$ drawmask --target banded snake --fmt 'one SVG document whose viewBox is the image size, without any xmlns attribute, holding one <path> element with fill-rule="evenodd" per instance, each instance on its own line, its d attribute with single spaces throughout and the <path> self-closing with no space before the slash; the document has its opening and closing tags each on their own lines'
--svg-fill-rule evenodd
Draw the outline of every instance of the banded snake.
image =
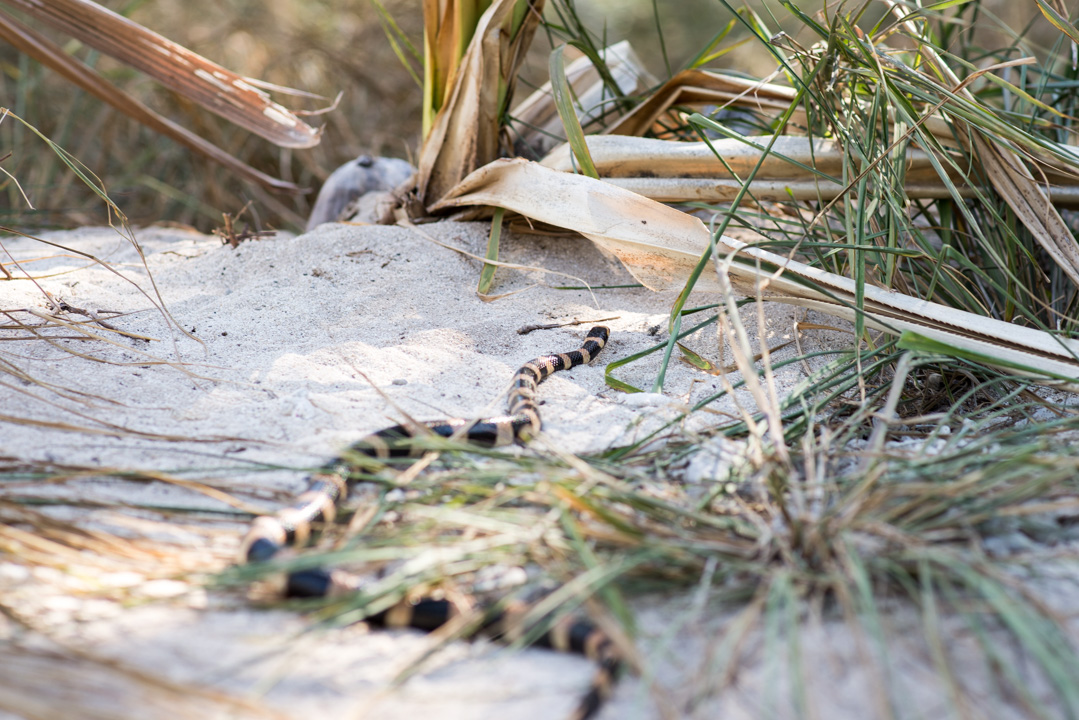
<svg viewBox="0 0 1079 720">
<path fill-rule="evenodd" d="M 419 456 L 422 452 L 414 441 L 414 426 L 396 425 L 366 436 L 348 448 L 344 455 L 331 461 L 309 477 L 307 487 L 292 504 L 274 514 L 256 517 L 243 541 L 240 559 L 242 563 L 268 562 L 287 547 L 307 544 L 315 523 L 333 523 L 338 505 L 348 495 L 350 469 L 346 457 L 359 454 L 379 459 Z M 589 363 L 605 347 L 610 329 L 598 325 L 589 331 L 582 347 L 571 352 L 541 356 L 524 364 L 515 374 L 508 397 L 508 415 L 477 420 L 449 419 L 419 423 L 419 431 L 446 437 L 459 437 L 476 446 L 491 447 L 529 439 L 541 430 L 541 422 L 535 400 L 537 386 L 554 372 Z M 571 717 L 575 720 L 585 720 L 594 716 L 611 692 L 623 662 L 612 640 L 590 620 L 570 616 L 556 623 L 533 643 L 537 646 L 584 655 L 595 662 L 598 670 Z M 431 632 L 448 622 L 456 612 L 453 604 L 447 599 L 425 598 L 415 602 L 404 602 L 365 619 L 371 626 L 408 627 Z M 345 571 L 318 568 L 294 571 L 286 577 L 285 596 L 309 598 L 330 597 L 356 591 L 362 581 Z M 479 630 L 495 638 L 508 634 L 513 620 L 528 609 L 517 602 L 487 615 Z"/>
</svg>

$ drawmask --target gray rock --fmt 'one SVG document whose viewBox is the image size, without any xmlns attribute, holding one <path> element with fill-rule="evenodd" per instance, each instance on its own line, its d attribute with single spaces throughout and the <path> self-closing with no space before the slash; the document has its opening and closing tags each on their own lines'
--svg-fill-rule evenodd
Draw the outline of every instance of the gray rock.
<svg viewBox="0 0 1079 720">
<path fill-rule="evenodd" d="M 393 158 L 373 158 L 367 155 L 362 155 L 336 169 L 322 186 L 306 226 L 308 232 L 322 223 L 337 221 L 352 213 L 346 211 L 364 196 L 370 193 L 384 193 L 392 190 L 409 179 L 415 170 L 407 161 Z"/>
</svg>

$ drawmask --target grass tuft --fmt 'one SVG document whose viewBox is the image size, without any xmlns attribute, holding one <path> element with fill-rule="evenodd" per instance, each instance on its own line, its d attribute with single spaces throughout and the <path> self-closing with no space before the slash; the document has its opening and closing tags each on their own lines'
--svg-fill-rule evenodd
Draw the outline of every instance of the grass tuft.
<svg viewBox="0 0 1079 720">
<path fill-rule="evenodd" d="M 665 342 L 607 365 L 607 384 L 628 392 L 640 391 L 611 372 L 662 350 L 653 390 L 659 390 L 676 345 L 706 373 L 724 367 L 722 390 L 632 445 L 585 457 L 568 456 L 538 440 L 529 452 L 479 451 L 442 438 L 424 438 L 431 456 L 425 469 L 355 458 L 360 507 L 323 533 L 318 548 L 265 567 L 230 567 L 214 579 L 219 586 L 246 585 L 278 571 L 326 565 L 351 567 L 369 578 L 359 593 L 317 605 L 318 620 L 349 623 L 421 593 L 545 594 L 526 619 L 526 638 L 566 612 L 601 606 L 628 637 L 636 635 L 635 598 L 646 591 L 693 593 L 699 604 L 733 613 L 678 708 L 685 713 L 738 690 L 739 672 L 759 658 L 770 681 L 762 702 L 764 715 L 811 715 L 815 701 L 812 634 L 844 628 L 880 689 L 878 715 L 906 716 L 910 700 L 894 646 L 896 626 L 908 622 L 941 681 L 944 705 L 959 716 L 978 706 L 983 675 L 1000 685 L 1000 697 L 1035 716 L 1079 715 L 1079 659 L 1064 614 L 1037 593 L 1040 575 L 1071 550 L 1079 501 L 1079 463 L 1073 449 L 1079 426 L 1074 397 L 1030 384 L 1022 370 L 908 335 L 895 341 L 875 333 L 861 314 L 867 285 L 1070 337 L 1079 329 L 1075 278 L 1057 255 L 1071 235 L 1050 223 L 1033 228 L 992 178 L 994 142 L 1040 162 L 1048 178 L 1074 177 L 1079 162 L 1058 146 L 1075 143 L 1077 65 L 1056 5 L 1040 0 L 1032 24 L 999 23 L 989 39 L 990 3 L 944 3 L 872 16 L 870 3 L 807 14 L 791 1 L 729 11 L 729 26 L 685 60 L 696 67 L 752 45 L 794 93 L 787 109 L 675 108 L 655 134 L 694 139 L 789 133 L 834 141 L 843 153 L 834 176 L 845 188 L 835 199 L 765 201 L 753 196 L 750 171 L 732 203 L 694 206 L 719 234 L 740 229 L 767 247 L 852 279 L 856 283 L 849 346 L 779 360 L 748 343 L 741 308 L 760 299 L 736 300 L 730 289 L 713 305 L 687 307 L 696 279 L 718 268 L 706 252 L 672 310 Z M 11 464 L 0 468 L 0 539 L 35 562 L 54 565 L 85 549 L 113 559 L 128 551 L 120 542 L 60 525 L 38 510 L 24 488 L 74 471 Z M 126 147 L 112 184 L 123 194 L 135 178 L 153 176 L 173 191 L 147 210 L 190 221 L 224 211 L 202 193 L 222 187 L 211 173 L 172 158 L 138 158 Z M 333 31 L 356 40 L 364 32 L 314 13 L 285 24 L 294 42 L 308 38 L 300 67 L 355 73 L 375 96 L 380 86 L 351 55 L 317 43 Z M 49 313 L 5 312 L 17 340 L 48 342 L 82 335 L 103 344 L 109 320 L 60 318 L 73 310 L 54 303 Z M 32 170 L 7 164 L 9 196 L 52 194 L 74 176 L 101 187 L 64 154 Z M 546 29 L 553 44 L 566 43 L 602 65 L 603 36 L 588 30 L 571 1 L 553 2 Z M 905 159 L 911 150 L 925 154 L 945 197 L 912 199 Z M 691 434 L 681 421 L 744 389 L 749 398 L 733 417 L 714 414 L 707 434 Z M 260 47 L 247 28 L 227 24 L 202 30 L 227 50 Z M 46 86 L 26 63 L 15 66 L 20 110 L 31 109 Z M 271 158 L 247 161 L 290 168 L 296 182 L 318 178 L 324 167 L 286 152 Z M 809 369 L 806 379 L 783 397 L 777 392 L 775 373 L 793 362 Z M 284 84 L 305 84 L 273 76 L 278 59 L 255 53 L 253 73 Z M 102 114 L 86 124 L 95 147 L 116 142 Z M 968 639 L 984 659 L 981 675 L 958 672 Z M 690 472 L 707 454 L 733 454 L 740 460 Z M 30 130 L 8 123 L 13 149 L 25 147 Z M 613 88 L 603 102 L 613 110 L 634 103 Z M 1 353 L 5 375 L 24 380 L 30 375 Z M 81 143 L 74 127 L 61 123 L 46 132 Z M 407 54 L 405 24 L 392 26 L 398 54 Z M 5 277 L 33 276 L 13 261 L 2 263 Z M 38 385 L 33 391 L 76 397 L 78 390 Z M 348 156 L 364 148 L 354 136 L 338 144 Z M 641 659 L 646 677 L 664 661 L 660 655 Z M 658 32 L 669 28 L 655 4 L 648 7 Z M 304 209 L 278 200 L 281 218 Z M 665 70 L 679 64 L 660 42 Z M 498 237 L 493 234 L 487 258 L 494 269 Z M 379 4 L 380 21 L 387 24 L 392 3 Z M 171 549 L 175 572 L 191 570 Z M 832 329 L 811 316 L 804 327 Z"/>
</svg>

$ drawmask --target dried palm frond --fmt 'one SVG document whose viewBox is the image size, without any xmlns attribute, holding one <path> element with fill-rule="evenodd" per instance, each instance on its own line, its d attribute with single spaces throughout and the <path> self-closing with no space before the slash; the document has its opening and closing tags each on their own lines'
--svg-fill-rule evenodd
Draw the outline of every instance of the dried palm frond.
<svg viewBox="0 0 1079 720">
<path fill-rule="evenodd" d="M 27 14 L 148 75 L 164 85 L 230 121 L 255 133 L 282 147 L 310 147 L 318 142 L 319 133 L 282 106 L 270 100 L 266 92 L 254 86 L 252 80 L 244 78 L 89 0 L 50 0 L 49 4 L 25 0 L 1 0 L 6 4 Z"/>
<path fill-rule="evenodd" d="M 796 304 L 852 320 L 861 315 L 869 326 L 894 334 L 912 331 L 981 357 L 990 363 L 1040 377 L 1041 381 L 1079 390 L 1079 341 L 1063 339 L 1038 330 L 1018 326 L 870 286 L 863 287 L 860 303 L 855 281 L 726 237 L 716 238 L 717 270 L 729 274 L 742 295 Z M 436 209 L 475 205 L 501 207 L 539 221 L 579 233 L 616 255 L 640 282 L 653 289 L 681 289 L 712 242 L 712 235 L 699 219 L 619 187 L 583 176 L 561 173 L 524 160 L 502 160 L 480 169 L 464 180 Z M 722 284 L 702 274 L 694 289 L 722 293 Z"/>
<path fill-rule="evenodd" d="M 640 136 L 656 131 L 662 136 L 672 124 L 676 126 L 681 122 L 660 122 L 676 107 L 711 106 L 720 108 L 741 107 L 768 114 L 778 115 L 785 111 L 798 94 L 792 88 L 759 80 L 753 80 L 725 73 L 695 69 L 690 69 L 678 73 L 617 122 L 608 127 L 605 134 Z M 798 115 L 795 120 L 804 124 L 804 115 Z"/>
<path fill-rule="evenodd" d="M 452 1 L 427 0 L 428 18 L 433 14 L 442 19 L 442 24 L 428 25 L 427 35 L 431 57 L 446 58 L 459 50 L 462 39 L 468 38 L 467 50 L 447 75 L 446 99 L 440 106 L 421 150 L 417 180 L 419 196 L 424 205 L 431 205 L 471 171 L 499 157 L 503 116 L 512 95 L 518 70 L 540 19 L 544 0 L 495 0 L 476 22 L 473 33 L 467 33 Z M 446 27 L 452 27 L 454 32 L 445 32 Z"/>
<path fill-rule="evenodd" d="M 756 201 L 807 200 L 831 201 L 850 191 L 850 184 L 842 180 L 846 155 L 836 140 L 788 135 L 727 138 L 701 142 L 687 142 L 617 135 L 593 135 L 586 139 L 591 157 L 601 179 L 661 202 L 676 203 L 696 202 L 715 203 L 729 202 L 741 193 L 747 177 L 754 176 L 743 195 Z M 904 190 L 910 199 L 946 199 L 952 197 L 951 186 L 941 179 L 936 166 L 925 151 L 911 148 L 904 155 Z M 543 158 L 542 165 L 565 172 L 575 172 L 576 165 L 569 145 L 562 145 Z M 1079 204 L 1079 185 L 1056 184 L 1048 189 L 1054 203 Z M 960 197 L 975 197 L 976 189 L 965 185 L 959 185 Z M 952 185 L 959 184 L 959 178 L 951 172 Z M 1061 176 L 1053 174 L 1051 179 L 1064 180 Z"/>
<path fill-rule="evenodd" d="M 257 81 L 242 77 L 89 0 L 58 0 L 46 4 L 24 0 L 1 0 L 6 4 L 145 73 L 167 87 L 232 122 L 261 136 L 282 147 L 306 148 L 318 144 L 320 131 L 308 125 L 296 115 L 270 98 Z M 39 33 L 3 13 L 0 17 L 0 38 L 146 126 L 225 166 L 243 177 L 279 191 L 300 192 L 299 186 L 270 177 L 254 169 L 212 144 L 151 110 L 72 57 Z"/>
</svg>

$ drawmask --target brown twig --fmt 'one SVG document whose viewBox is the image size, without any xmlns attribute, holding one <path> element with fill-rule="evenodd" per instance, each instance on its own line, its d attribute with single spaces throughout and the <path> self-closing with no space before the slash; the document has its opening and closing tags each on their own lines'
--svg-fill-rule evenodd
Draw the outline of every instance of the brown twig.
<svg viewBox="0 0 1079 720">
<path fill-rule="evenodd" d="M 100 314 L 119 315 L 123 315 L 123 311 L 99 310 L 85 309 L 74 306 L 61 299 L 59 301 L 59 309 L 64 312 L 78 314 L 88 318 L 100 326 L 122 335 L 130 338 L 149 341 L 149 338 L 131 333 L 120 329 L 99 317 Z"/>
<path fill-rule="evenodd" d="M 561 327 L 577 325 L 603 322 L 620 319 L 620 315 L 612 317 L 595 320 L 577 320 L 563 323 L 543 324 L 527 325 L 522 327 L 517 330 L 517 334 L 524 335 L 536 330 L 556 329 Z"/>
<path fill-rule="evenodd" d="M 276 235 L 276 231 L 270 230 L 251 230 L 250 224 L 246 223 L 242 231 L 237 232 L 236 223 L 251 206 L 250 201 L 234 216 L 228 213 L 223 213 L 223 226 L 212 230 L 213 234 L 221 238 L 222 244 L 226 244 L 233 248 L 237 248 L 242 242 L 255 239 L 259 239 Z"/>
</svg>

